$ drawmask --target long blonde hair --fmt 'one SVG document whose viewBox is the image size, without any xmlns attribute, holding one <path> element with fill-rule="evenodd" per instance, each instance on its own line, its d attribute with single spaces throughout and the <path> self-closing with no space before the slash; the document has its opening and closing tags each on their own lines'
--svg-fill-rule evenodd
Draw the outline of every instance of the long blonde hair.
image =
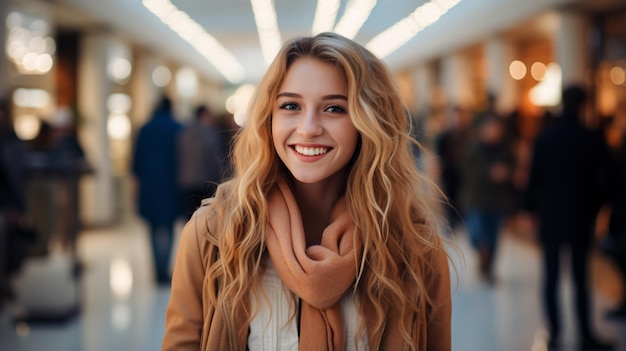
<svg viewBox="0 0 626 351">
<path fill-rule="evenodd" d="M 352 121 L 360 134 L 360 144 L 349 172 L 346 194 L 348 209 L 362 237 L 363 249 L 355 290 L 362 305 L 372 306 L 375 311 L 374 333 L 382 331 L 387 310 L 401 311 L 403 321 L 412 314 L 424 313 L 431 300 L 423 283 L 422 271 L 417 267 L 428 265 L 423 258 L 428 251 L 442 249 L 437 243 L 440 222 L 432 202 L 439 192 L 417 169 L 412 146 L 422 147 L 411 137 L 411 124 L 396 85 L 386 66 L 381 61 L 359 44 L 334 33 L 324 33 L 311 37 L 297 38 L 285 44 L 260 82 L 251 101 L 246 123 L 236 136 L 232 158 L 234 169 L 234 177 L 218 189 L 213 212 L 220 218 L 215 229 L 219 242 L 220 257 L 207 271 L 208 279 L 216 284 L 208 284 L 210 298 L 227 316 L 244 315 L 250 322 L 255 315 L 247 303 L 251 293 L 259 299 L 258 282 L 262 272 L 265 236 L 268 228 L 267 194 L 284 172 L 272 142 L 271 126 L 272 110 L 279 89 L 291 64 L 300 57 L 312 57 L 333 64 L 343 72 L 348 86 L 348 108 Z M 408 343 L 416 348 L 416 340 L 411 340 L 410 330 L 402 324 L 401 332 Z M 405 288 L 408 284 L 417 288 L 417 301 L 408 296 Z M 231 326 L 235 335 L 243 336 L 248 333 L 246 326 Z"/>
</svg>

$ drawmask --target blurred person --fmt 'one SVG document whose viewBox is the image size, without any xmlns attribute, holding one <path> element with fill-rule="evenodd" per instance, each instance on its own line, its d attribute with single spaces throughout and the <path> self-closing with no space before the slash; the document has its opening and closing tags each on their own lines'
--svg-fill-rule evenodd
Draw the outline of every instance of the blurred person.
<svg viewBox="0 0 626 351">
<path fill-rule="evenodd" d="M 76 128 L 72 121 L 70 125 L 59 125 L 54 127 L 54 141 L 51 148 L 51 156 L 53 160 L 53 167 L 61 171 L 73 169 L 81 169 L 90 168 L 87 162 L 84 151 L 78 139 Z"/>
<path fill-rule="evenodd" d="M 519 235 L 528 238 L 534 238 L 535 229 L 532 220 L 528 218 L 524 210 L 524 200 L 528 179 L 532 146 L 534 138 L 531 134 L 530 126 L 526 121 L 540 118 L 537 115 L 523 116 L 521 107 L 510 112 L 505 118 L 507 122 L 507 133 L 506 138 L 515 158 L 515 164 L 512 175 L 513 203 L 510 215 L 508 216 L 508 223 L 504 224 L 506 230 L 513 234 Z"/>
<path fill-rule="evenodd" d="M 548 346 L 552 349 L 558 348 L 561 329 L 559 294 L 560 259 L 563 250 L 568 247 L 575 288 L 575 296 L 578 325 L 579 344 L 582 350 L 611 350 L 612 345 L 598 339 L 591 327 L 589 279 L 588 270 L 591 251 L 594 246 L 595 225 L 596 217 L 601 206 L 606 200 L 606 183 L 609 166 L 608 150 L 601 137 L 589 130 L 582 124 L 587 94 L 582 86 L 569 86 L 562 91 L 562 112 L 554 121 L 538 134 L 533 146 L 527 195 L 527 208 L 537 216 L 540 241 L 544 263 L 543 270 L 543 299 L 544 311 L 547 318 L 550 337 Z"/>
<path fill-rule="evenodd" d="M 460 106 L 455 106 L 452 113 L 452 125 L 437 137 L 435 143 L 435 151 L 439 156 L 440 177 L 442 188 L 448 199 L 446 205 L 446 215 L 451 229 L 453 229 L 462 221 L 461 214 L 462 210 L 460 206 L 460 188 L 462 181 L 462 165 L 464 152 L 469 135 L 470 137 L 472 118 L 472 112 Z"/>
<path fill-rule="evenodd" d="M 222 176 L 222 180 L 224 179 L 231 178 L 233 173 L 232 167 L 232 163 L 230 157 L 232 153 L 233 142 L 236 134 L 240 127 L 240 126 L 236 124 L 233 114 L 229 113 L 223 113 L 217 118 L 218 124 L 219 129 L 222 136 L 220 139 L 222 142 L 222 148 L 226 155 L 226 159 L 223 165 Z"/>
<path fill-rule="evenodd" d="M 616 181 L 617 186 L 614 190 L 611 205 L 611 214 L 609 220 L 608 232 L 602 244 L 603 252 L 609 256 L 616 265 L 621 275 L 623 287 L 621 299 L 616 306 L 607 312 L 606 317 L 613 319 L 626 319 L 626 115 L 621 118 L 621 126 L 618 126 L 617 120 L 613 118 L 613 123 L 607 130 L 607 137 L 612 155 L 618 170 Z"/>
<path fill-rule="evenodd" d="M 182 208 L 178 176 L 178 159 L 176 147 L 177 135 L 183 127 L 174 119 L 171 100 L 167 97 L 162 97 L 150 119 L 139 131 L 136 142 L 132 166 L 132 170 L 136 180 L 138 203 L 137 201 L 139 215 L 148 222 L 155 268 L 156 280 L 159 284 L 169 284 L 170 280 L 169 264 L 175 220 L 181 215 Z"/>
<path fill-rule="evenodd" d="M 390 73 L 382 62 L 359 44 L 333 33 L 322 33 L 312 37 L 296 38 L 285 44 L 261 81 L 251 101 L 247 122 L 237 137 L 234 149 L 234 177 L 218 187 L 216 195 L 197 211 L 184 229 L 174 271 L 171 296 L 167 310 L 163 350 L 271 350 L 345 350 L 362 349 L 450 351 L 451 347 L 451 298 L 448 256 L 443 245 L 431 192 L 424 188 L 429 183 L 417 168 L 412 152 L 407 116 L 403 110 L 402 99 Z"/>
<path fill-rule="evenodd" d="M 78 185 L 80 176 L 84 175 L 92 170 L 87 160 L 83 149 L 78 138 L 76 125 L 77 121 L 73 111 L 67 108 L 59 108 L 56 112 L 54 117 L 53 142 L 50 149 L 51 169 L 54 175 L 55 203 L 59 209 L 59 215 L 56 221 L 57 233 L 56 244 L 63 250 L 68 250 L 74 254 L 77 236 L 80 229 Z"/>
<path fill-rule="evenodd" d="M 503 118 L 503 116 L 498 112 L 497 107 L 497 95 L 492 92 L 487 92 L 486 96 L 486 100 L 481 103 L 481 107 L 477 113 L 473 117 L 472 122 L 472 126 L 477 127 L 483 124 L 483 121 L 490 118 L 495 117 Z M 505 134 L 508 134 L 510 131 L 510 124 L 504 123 L 505 130 Z"/>
<path fill-rule="evenodd" d="M 516 193 L 516 198 L 515 209 L 518 209 L 522 205 L 523 195 L 522 190 L 526 188 L 529 164 L 530 160 L 530 150 L 532 146 L 528 137 L 523 134 L 520 120 L 523 118 L 519 109 L 515 109 L 505 116 L 506 123 L 505 121 L 506 128 L 505 139 L 512 149 L 516 159 L 512 180 Z"/>
<path fill-rule="evenodd" d="M 29 142 L 31 152 L 31 156 L 33 160 L 33 168 L 41 168 L 49 166 L 49 156 L 54 145 L 55 141 L 54 128 L 48 121 L 39 118 L 39 130 L 35 138 Z"/>
<path fill-rule="evenodd" d="M 213 197 L 216 189 L 222 178 L 227 155 L 224 149 L 223 135 L 217 127 L 214 114 L 205 104 L 196 108 L 194 112 L 195 121 L 183 129 L 179 135 L 177 142 L 179 165 L 179 180 L 183 193 L 184 215 L 188 220 L 193 213 L 200 205 L 202 199 Z"/>
<path fill-rule="evenodd" d="M 483 118 L 477 127 L 476 136 L 468 142 L 465 152 L 462 167 L 461 203 L 464 211 L 465 226 L 468 232 L 471 244 L 478 253 L 479 263 L 479 271 L 483 279 L 490 283 L 494 283 L 495 276 L 493 271 L 494 261 L 500 229 L 503 221 L 513 205 L 512 179 L 515 159 L 512 151 L 505 139 L 505 126 L 501 116 L 491 115 Z"/>
<path fill-rule="evenodd" d="M 12 290 L 9 283 L 9 278 L 18 271 L 28 252 L 28 243 L 35 238 L 25 236 L 31 227 L 28 221 L 25 194 L 27 164 L 25 162 L 27 158 L 28 149 L 26 143 L 19 139 L 13 127 L 10 102 L 1 98 L 0 103 L 0 305 L 6 297 L 12 297 Z"/>
<path fill-rule="evenodd" d="M 48 255 L 51 241 L 54 237 L 57 220 L 60 215 L 58 206 L 55 205 L 55 198 L 56 190 L 51 175 L 53 166 L 52 157 L 52 152 L 55 142 L 55 134 L 53 125 L 44 119 L 40 119 L 40 127 L 37 136 L 29 142 L 29 151 L 28 156 L 25 161 L 28 172 L 28 179 L 26 190 L 27 207 L 37 230 L 37 235 L 29 250 L 29 255 L 35 257 L 44 257 Z"/>
</svg>

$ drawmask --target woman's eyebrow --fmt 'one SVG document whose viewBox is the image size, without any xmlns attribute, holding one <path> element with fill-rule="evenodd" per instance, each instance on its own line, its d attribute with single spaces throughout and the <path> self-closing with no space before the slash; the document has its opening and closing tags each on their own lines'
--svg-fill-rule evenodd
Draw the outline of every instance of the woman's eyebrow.
<svg viewBox="0 0 626 351">
<path fill-rule="evenodd" d="M 323 99 L 326 100 L 339 99 L 347 101 L 347 97 L 345 95 L 337 94 L 330 94 L 332 95 L 327 95 L 323 96 Z"/>
<path fill-rule="evenodd" d="M 321 98 L 324 100 L 328 100 L 339 99 L 347 101 L 347 96 L 340 94 L 329 94 L 331 95 L 326 95 Z M 299 94 L 290 92 L 282 92 L 277 95 L 277 99 L 281 97 L 286 97 L 299 98 L 303 97 Z"/>
<path fill-rule="evenodd" d="M 285 97 L 289 97 L 298 98 L 302 96 L 300 95 L 295 93 L 287 92 L 282 92 L 284 93 L 279 93 L 276 98 Z"/>
</svg>

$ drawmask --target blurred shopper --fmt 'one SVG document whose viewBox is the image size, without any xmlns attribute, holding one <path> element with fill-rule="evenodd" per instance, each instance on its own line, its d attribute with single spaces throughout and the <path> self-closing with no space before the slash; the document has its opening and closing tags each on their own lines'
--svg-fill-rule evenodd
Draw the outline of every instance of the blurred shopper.
<svg viewBox="0 0 626 351">
<path fill-rule="evenodd" d="M 25 199 L 25 184 L 27 149 L 26 144 L 18 138 L 14 131 L 11 117 L 10 102 L 0 99 L 0 305 L 3 299 L 12 295 L 9 283 L 9 277 L 17 271 L 27 254 L 28 248 L 26 244 L 33 238 L 24 237 L 30 229 L 30 225 L 26 226 L 27 215 Z"/>
<path fill-rule="evenodd" d="M 622 284 L 626 283 L 626 134 L 621 126 L 620 130 L 614 127 L 615 132 L 611 149 L 618 169 L 617 184 L 612 201 L 612 209 L 609 223 L 608 234 L 603 243 L 603 250 L 616 264 L 622 276 Z M 607 317 L 621 319 L 626 319 L 626 289 L 622 289 L 622 296 L 618 306 L 607 312 Z"/>
<path fill-rule="evenodd" d="M 28 183 L 26 187 L 26 195 L 28 211 L 32 219 L 37 230 L 37 235 L 32 244 L 29 251 L 30 256 L 41 258 L 47 256 L 50 248 L 49 244 L 54 237 L 57 220 L 60 216 L 59 207 L 55 205 L 55 188 L 54 184 L 51 180 L 52 158 L 52 152 L 55 142 L 55 136 L 54 127 L 47 121 L 40 119 L 40 127 L 37 136 L 29 142 L 29 156 L 26 161 L 28 172 Z"/>
<path fill-rule="evenodd" d="M 193 213 L 200 205 L 202 199 L 212 197 L 223 176 L 224 165 L 227 156 L 222 139 L 223 135 L 217 127 L 214 114 L 207 106 L 203 105 L 196 108 L 195 113 L 195 120 L 180 133 L 177 143 L 179 162 L 179 181 L 183 192 L 184 214 L 188 220 Z"/>
<path fill-rule="evenodd" d="M 446 205 L 446 215 L 450 228 L 452 229 L 461 222 L 461 211 L 459 199 L 462 176 L 462 166 L 464 151 L 470 132 L 470 125 L 472 121 L 472 112 L 460 106 L 456 106 L 453 111 L 451 125 L 448 129 L 438 136 L 435 142 L 435 150 L 439 157 L 439 161 L 441 184 L 442 189 L 448 198 L 448 202 Z"/>
<path fill-rule="evenodd" d="M 473 116 L 472 125 L 475 127 L 482 125 L 484 120 L 488 119 L 497 115 L 499 118 L 503 118 L 497 110 L 496 107 L 497 99 L 497 95 L 492 92 L 488 92 L 486 98 L 485 106 L 481 109 Z M 509 125 L 506 123 L 504 123 L 505 130 L 505 134 L 509 134 Z"/>
<path fill-rule="evenodd" d="M 55 204 L 58 208 L 59 214 L 56 220 L 56 243 L 63 250 L 67 250 L 74 253 L 78 233 L 80 229 L 79 206 L 79 180 L 82 175 L 92 171 L 79 140 L 77 132 L 77 119 L 73 111 L 67 108 L 59 108 L 55 115 L 55 125 L 53 129 L 54 137 L 52 146 L 50 151 L 51 173 L 55 190 Z"/>
<path fill-rule="evenodd" d="M 230 179 L 233 174 L 233 167 L 231 159 L 233 144 L 236 134 L 241 127 L 235 123 L 234 115 L 229 113 L 222 113 L 217 118 L 218 127 L 220 130 L 221 137 L 220 139 L 222 143 L 221 148 L 225 153 L 225 159 L 222 165 L 223 166 L 222 173 L 222 179 Z"/>
<path fill-rule="evenodd" d="M 531 139 L 523 134 L 521 129 L 520 122 L 522 118 L 520 109 L 514 110 L 505 117 L 506 130 L 507 130 L 505 139 L 509 144 L 515 157 L 515 167 L 512 178 L 513 185 L 516 193 L 514 210 L 519 210 L 523 204 L 523 192 L 526 188 L 528 175 L 528 169 L 530 165 L 530 152 L 532 148 Z"/>
<path fill-rule="evenodd" d="M 544 306 L 550 334 L 549 348 L 558 348 L 561 326 L 558 293 L 559 289 L 560 257 L 562 249 L 569 248 L 575 288 L 576 309 L 581 348 L 585 350 L 601 349 L 605 350 L 612 349 L 612 346 L 597 339 L 592 329 L 589 303 L 590 299 L 588 269 L 591 250 L 594 246 L 594 226 L 597 214 L 606 197 L 606 183 L 609 161 L 607 148 L 600 136 L 593 133 L 581 124 L 587 96 L 584 88 L 577 86 L 570 86 L 563 91 L 562 99 L 563 109 L 561 115 L 537 136 L 534 146 L 527 192 L 529 209 L 538 215 L 539 225 L 539 239 L 542 246 L 544 263 L 543 282 Z"/>
<path fill-rule="evenodd" d="M 505 127 L 503 119 L 495 114 L 483 118 L 478 126 L 476 138 L 469 142 L 464 159 L 462 170 L 463 174 L 461 199 L 464 211 L 465 223 L 472 246 L 477 250 L 479 257 L 479 270 L 483 278 L 490 283 L 494 282 L 493 264 L 500 228 L 505 217 L 509 212 L 513 204 L 512 177 L 515 160 L 514 156 L 505 138 Z"/>
<path fill-rule="evenodd" d="M 173 117 L 172 104 L 168 97 L 163 97 L 159 103 L 151 118 L 139 131 L 135 147 L 132 169 L 137 181 L 138 201 L 138 213 L 149 223 L 157 283 L 168 284 L 170 280 L 169 266 L 170 254 L 173 238 L 173 229 L 176 219 L 181 213 L 181 203 L 178 179 L 178 164 L 176 148 L 176 138 L 182 127 Z"/>
</svg>

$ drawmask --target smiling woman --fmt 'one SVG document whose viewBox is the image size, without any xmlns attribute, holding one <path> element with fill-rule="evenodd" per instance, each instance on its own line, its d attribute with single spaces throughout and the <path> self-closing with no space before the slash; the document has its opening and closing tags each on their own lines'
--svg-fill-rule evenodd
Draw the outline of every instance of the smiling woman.
<svg viewBox="0 0 626 351">
<path fill-rule="evenodd" d="M 214 198 L 208 199 L 187 224 L 183 232 L 175 266 L 163 345 L 164 350 L 270 349 L 329 350 L 384 349 L 451 350 L 450 329 L 451 308 L 448 257 L 439 234 L 439 222 L 432 205 L 434 191 L 427 188 L 431 185 L 418 170 L 412 153 L 409 121 L 396 86 L 385 65 L 362 46 L 337 34 L 323 33 L 315 36 L 294 39 L 283 47 L 260 83 L 250 103 L 247 122 L 237 136 L 233 153 L 234 177 L 220 186 Z"/>
<path fill-rule="evenodd" d="M 343 184 L 340 188 L 345 186 L 346 167 L 356 150 L 358 138 L 358 132 L 351 121 L 347 106 L 347 87 L 342 72 L 332 65 L 324 61 L 311 58 L 303 58 L 293 63 L 289 70 L 281 87 L 272 114 L 272 136 L 276 151 L 282 162 L 297 181 L 305 184 L 322 183 L 325 188 L 335 183 Z"/>
</svg>

